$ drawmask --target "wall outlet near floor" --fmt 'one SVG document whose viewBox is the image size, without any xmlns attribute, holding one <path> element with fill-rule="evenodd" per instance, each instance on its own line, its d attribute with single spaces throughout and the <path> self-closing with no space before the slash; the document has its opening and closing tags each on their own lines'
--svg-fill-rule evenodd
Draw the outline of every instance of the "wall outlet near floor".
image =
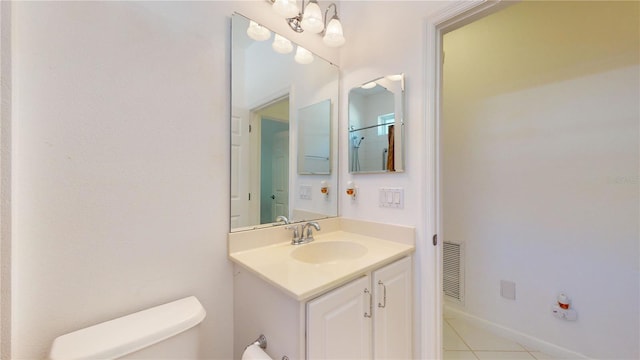
<svg viewBox="0 0 640 360">
<path fill-rule="evenodd" d="M 515 282 L 501 280 L 500 285 L 500 289 L 501 295 L 502 297 L 507 299 L 514 300 L 516 299 L 516 293 Z"/>
</svg>

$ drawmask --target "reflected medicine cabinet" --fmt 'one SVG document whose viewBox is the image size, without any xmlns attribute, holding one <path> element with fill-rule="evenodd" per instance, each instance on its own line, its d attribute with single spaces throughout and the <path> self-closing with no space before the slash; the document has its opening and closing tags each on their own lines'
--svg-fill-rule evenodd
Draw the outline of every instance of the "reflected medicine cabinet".
<svg viewBox="0 0 640 360">
<path fill-rule="evenodd" d="M 404 156 L 404 74 L 382 77 L 363 84 L 350 90 L 348 112 L 349 118 L 348 131 L 349 173 L 390 173 L 405 172 Z"/>
</svg>

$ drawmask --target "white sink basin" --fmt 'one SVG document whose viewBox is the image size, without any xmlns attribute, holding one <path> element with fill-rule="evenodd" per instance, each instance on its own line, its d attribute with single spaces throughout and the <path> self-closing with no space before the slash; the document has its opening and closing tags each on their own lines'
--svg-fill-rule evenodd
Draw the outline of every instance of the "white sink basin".
<svg viewBox="0 0 640 360">
<path fill-rule="evenodd" d="M 348 241 L 329 241 L 327 242 L 314 242 L 302 245 L 291 252 L 291 257 L 299 261 L 307 263 L 316 264 L 336 263 L 334 262 L 353 260 L 365 255 L 368 251 L 366 247 L 360 244 Z"/>
</svg>

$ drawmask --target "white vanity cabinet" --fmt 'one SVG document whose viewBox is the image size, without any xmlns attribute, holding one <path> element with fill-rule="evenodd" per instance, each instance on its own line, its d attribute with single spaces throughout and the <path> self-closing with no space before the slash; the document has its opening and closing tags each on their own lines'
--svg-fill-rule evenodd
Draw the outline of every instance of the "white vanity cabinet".
<svg viewBox="0 0 640 360">
<path fill-rule="evenodd" d="M 307 323 L 307 359 L 412 359 L 412 328 L 413 324 L 412 313 L 412 264 L 411 257 L 405 257 L 308 302 L 306 311 Z"/>
<path fill-rule="evenodd" d="M 318 220 L 322 228 L 311 244 L 291 245 L 291 233 L 283 227 L 270 227 L 229 234 L 229 259 L 234 262 L 233 283 L 233 321 L 234 359 L 241 359 L 244 349 L 262 333 L 267 337 L 268 345 L 265 351 L 272 359 L 281 360 L 285 356 L 291 360 L 318 359 L 412 359 L 413 301 L 413 264 L 412 255 L 415 249 L 415 228 L 340 218 Z"/>
<path fill-rule="evenodd" d="M 371 359 L 372 329 L 370 308 L 373 301 L 370 297 L 371 277 L 366 275 L 307 303 L 307 359 Z"/>
</svg>

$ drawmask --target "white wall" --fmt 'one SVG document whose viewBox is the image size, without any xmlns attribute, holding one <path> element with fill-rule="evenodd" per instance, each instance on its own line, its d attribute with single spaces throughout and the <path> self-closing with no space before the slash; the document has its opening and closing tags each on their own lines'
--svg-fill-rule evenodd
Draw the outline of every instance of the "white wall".
<svg viewBox="0 0 640 360">
<path fill-rule="evenodd" d="M 399 1 L 389 2 L 379 2 L 343 2 L 340 14 L 348 41 L 341 54 L 342 84 L 342 93 L 340 147 L 345 148 L 348 144 L 347 124 L 348 118 L 348 92 L 352 88 L 382 76 L 404 72 L 406 76 L 406 151 L 407 171 L 401 174 L 375 174 L 353 175 L 348 172 L 348 150 L 341 151 L 341 191 L 344 193 L 347 180 L 353 180 L 361 194 L 354 203 L 346 195 L 341 198 L 340 214 L 346 217 L 391 223 L 419 226 L 422 214 L 421 205 L 423 160 L 419 151 L 424 130 L 424 111 L 423 104 L 426 90 L 423 81 L 424 71 L 424 19 L 431 13 L 447 4 L 442 2 L 410 2 Z M 378 206 L 378 187 L 389 186 L 403 187 L 405 191 L 405 209 L 391 209 Z M 380 23 L 388 23 L 394 26 L 379 26 Z"/>
<path fill-rule="evenodd" d="M 444 240 L 466 243 L 466 295 L 464 311 L 495 323 L 594 358 L 627 359 L 640 357 L 639 238 L 639 110 L 640 87 L 638 3 L 563 3 L 535 2 L 515 5 L 445 36 L 443 139 Z M 579 317 L 577 322 L 560 321 L 551 315 L 550 308 L 559 292 L 568 294 Z M 500 279 L 516 282 L 516 301 L 500 298 Z"/>
<path fill-rule="evenodd" d="M 275 16 L 265 1 L 188 3 L 130 2 L 13 3 L 11 59 L 13 63 L 12 168 L 13 201 L 12 216 L 12 359 L 44 358 L 53 339 L 63 333 L 187 295 L 197 295 L 208 312 L 202 331 L 201 358 L 230 358 L 232 354 L 232 268 L 226 257 L 226 235 L 229 224 L 229 90 L 230 14 L 237 10 L 281 32 L 289 31 L 285 22 Z M 291 38 L 337 63 L 337 52 L 322 46 L 318 38 L 292 34 Z"/>
<path fill-rule="evenodd" d="M 436 309 L 435 272 L 435 257 L 437 249 L 431 245 L 431 237 L 436 229 L 426 227 L 427 211 L 425 181 L 426 158 L 423 152 L 426 110 L 424 106 L 426 95 L 424 56 L 426 33 L 425 19 L 431 14 L 447 6 L 447 2 L 379 1 L 373 2 L 342 2 L 340 16 L 347 41 L 341 53 L 341 67 L 343 74 L 341 87 L 340 178 L 340 212 L 343 217 L 394 224 L 416 226 L 417 258 L 427 261 L 416 261 L 416 310 L 423 308 L 429 311 L 427 324 L 419 324 L 421 313 L 417 310 L 415 314 L 416 323 L 414 341 L 415 354 L 424 358 L 434 358 L 436 353 L 437 314 L 431 310 Z M 347 100 L 349 89 L 382 76 L 403 72 L 406 76 L 406 109 L 405 114 L 406 128 L 406 172 L 399 174 L 369 174 L 355 175 L 349 174 L 348 161 Z M 403 209 L 380 208 L 378 204 L 378 191 L 379 187 L 403 187 L 405 192 Z M 344 193 L 347 180 L 353 180 L 359 192 L 356 201 L 352 202 Z M 419 296 L 423 289 L 430 295 L 426 299 Z M 420 342 L 425 342 L 425 353 L 420 353 Z M 419 333 L 420 325 L 425 329 L 425 333 Z"/>
</svg>

